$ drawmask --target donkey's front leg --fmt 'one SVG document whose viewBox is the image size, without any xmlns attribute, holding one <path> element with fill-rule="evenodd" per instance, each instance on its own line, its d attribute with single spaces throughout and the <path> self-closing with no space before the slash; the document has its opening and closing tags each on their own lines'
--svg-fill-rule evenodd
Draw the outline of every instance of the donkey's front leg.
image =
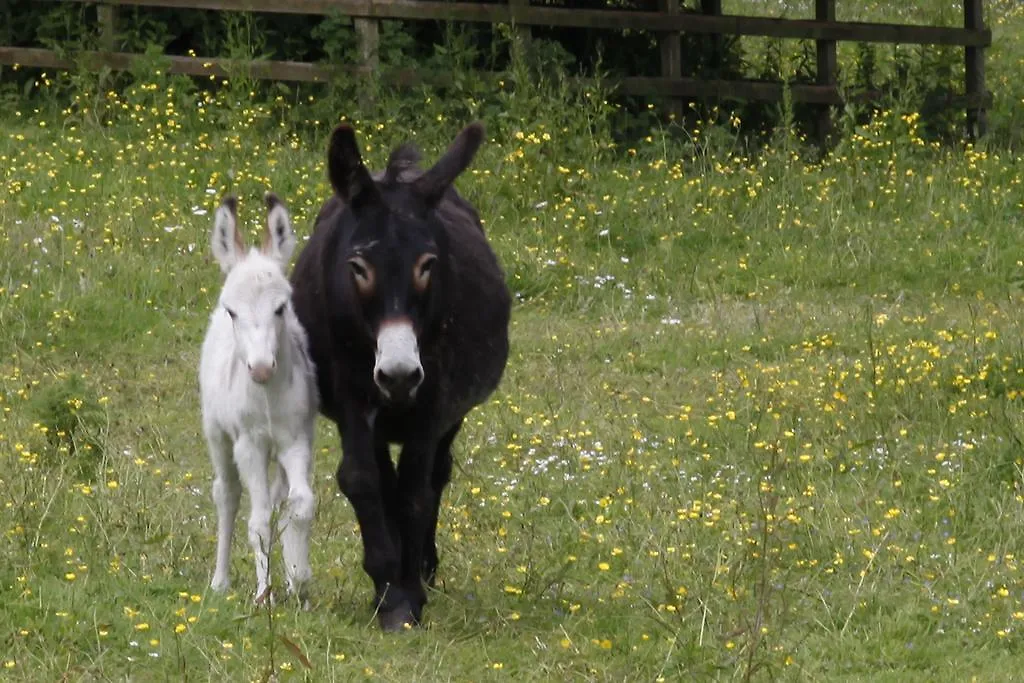
<svg viewBox="0 0 1024 683">
<path fill-rule="evenodd" d="M 384 482 L 377 462 L 374 438 L 369 425 L 357 410 L 351 409 L 342 432 L 343 456 L 337 472 L 337 480 L 340 489 L 353 506 L 361 531 L 364 552 L 363 567 L 374 583 L 380 623 L 385 631 L 399 630 L 412 619 L 410 599 L 399 584 L 401 553 L 399 538 L 385 506 Z"/>
<path fill-rule="evenodd" d="M 462 419 L 442 437 L 435 452 L 431 482 L 433 493 L 431 512 L 430 516 L 425 526 L 425 538 L 423 552 L 423 562 L 421 576 L 428 586 L 432 588 L 435 584 L 438 561 L 438 554 L 436 544 L 436 532 L 439 516 L 439 509 L 444 491 L 450 480 L 453 463 L 451 450 L 452 444 L 462 424 Z"/>
<path fill-rule="evenodd" d="M 435 492 L 432 480 L 435 455 L 438 445 L 437 439 L 422 438 L 408 441 L 403 448 L 399 461 L 398 478 L 397 514 L 402 543 L 401 583 L 412 598 L 412 616 L 417 623 L 420 619 L 427 599 L 423 582 L 424 558 L 425 552 L 435 552 L 426 547 L 431 525 L 436 523 L 435 505 L 440 492 Z"/>
<path fill-rule="evenodd" d="M 248 537 L 255 559 L 257 582 L 255 601 L 258 603 L 269 597 L 269 554 L 271 550 L 271 523 L 272 503 L 268 473 L 268 457 L 265 449 L 244 435 L 234 445 L 234 455 L 239 473 L 249 493 L 251 506 L 248 524 Z"/>
</svg>

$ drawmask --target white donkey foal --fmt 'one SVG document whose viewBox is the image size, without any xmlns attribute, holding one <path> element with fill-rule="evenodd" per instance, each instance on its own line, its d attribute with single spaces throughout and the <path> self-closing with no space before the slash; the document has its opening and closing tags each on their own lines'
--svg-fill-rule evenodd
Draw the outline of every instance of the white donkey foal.
<svg viewBox="0 0 1024 683">
<path fill-rule="evenodd" d="M 297 594 L 305 604 L 305 588 L 312 574 L 308 558 L 310 529 L 316 503 L 311 489 L 312 445 L 318 402 L 313 363 L 308 354 L 306 336 L 291 307 L 291 286 L 284 272 L 296 242 L 285 207 L 274 194 L 267 193 L 267 233 L 261 248 L 247 251 L 237 227 L 237 198 L 227 195 L 216 212 L 211 248 L 226 278 L 203 344 L 200 368 L 203 425 L 214 470 L 213 497 L 219 518 L 216 563 L 211 585 L 216 591 L 228 590 L 231 543 L 243 482 L 252 502 L 247 535 L 255 556 L 258 602 L 269 596 L 269 561 L 272 509 L 287 500 L 279 520 L 289 593 Z"/>
</svg>

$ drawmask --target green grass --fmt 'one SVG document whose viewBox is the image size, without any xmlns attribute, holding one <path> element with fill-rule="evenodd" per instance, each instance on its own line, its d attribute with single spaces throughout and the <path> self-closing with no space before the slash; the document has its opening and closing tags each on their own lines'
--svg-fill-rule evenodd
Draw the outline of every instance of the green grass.
<svg viewBox="0 0 1024 683">
<path fill-rule="evenodd" d="M 440 588 L 430 596 L 425 627 L 399 636 L 383 636 L 374 623 L 354 515 L 332 480 L 340 449 L 334 426 L 321 419 L 317 437 L 314 608 L 251 608 L 253 564 L 241 530 L 236 534 L 233 596 L 208 592 L 216 537 L 210 471 L 201 435 L 196 374 L 200 341 L 221 280 L 206 247 L 216 199 L 227 189 L 242 195 L 242 221 L 255 233 L 265 187 L 282 195 L 302 236 L 328 192 L 322 158 L 328 122 L 307 120 L 306 109 L 221 95 L 187 108 L 184 82 L 154 76 L 153 87 L 91 97 L 106 113 L 27 106 L 0 126 L 0 529 L 0 672 L 5 680 L 263 680 L 273 671 L 282 680 L 764 680 L 1011 680 L 1024 659 L 1024 475 L 1024 339 L 1023 159 L 1012 147 L 934 147 L 919 138 L 915 118 L 891 111 L 856 129 L 824 161 L 809 161 L 785 138 L 749 157 L 722 147 L 683 146 L 655 135 L 630 150 L 610 147 L 552 119 L 503 117 L 459 187 L 478 207 L 516 295 L 509 369 L 494 399 L 472 413 L 455 448 L 458 465 L 440 517 Z M 386 116 L 355 121 L 374 167 L 412 130 L 432 160 L 464 121 L 441 118 L 438 103 L 425 102 L 415 123 Z M 998 7 L 990 74 L 1011 73 L 1020 52 L 1021 11 Z M 1021 86 L 1006 79 L 993 118 L 1012 121 Z"/>
</svg>

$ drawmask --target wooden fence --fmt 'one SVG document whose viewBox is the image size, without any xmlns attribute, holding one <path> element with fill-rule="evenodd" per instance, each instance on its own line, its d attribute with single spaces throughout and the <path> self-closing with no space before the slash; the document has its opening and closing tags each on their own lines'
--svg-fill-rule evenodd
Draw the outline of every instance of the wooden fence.
<svg viewBox="0 0 1024 683">
<path fill-rule="evenodd" d="M 0 63 L 65 70 L 78 64 L 127 70 L 138 55 L 114 51 L 118 6 L 131 6 L 322 15 L 340 14 L 352 17 L 359 39 L 362 63 L 342 66 L 267 60 L 237 64 L 221 58 L 170 56 L 170 72 L 199 76 L 224 75 L 240 67 L 256 78 L 298 81 L 327 81 L 341 70 L 366 74 L 377 70 L 378 23 L 379 19 L 436 20 L 513 24 L 526 33 L 532 25 L 616 30 L 631 29 L 655 32 L 659 37 L 661 76 L 626 76 L 612 84 L 623 94 L 666 97 L 677 112 L 686 99 L 725 99 L 781 101 L 788 87 L 792 101 L 819 105 L 820 117 L 819 133 L 828 129 L 832 107 L 844 103 L 837 82 L 836 41 L 959 46 L 965 49 L 965 91 L 947 104 L 967 109 L 968 135 L 981 136 L 986 129 L 986 110 L 991 98 L 985 87 L 984 49 L 991 44 L 991 33 L 983 22 L 983 0 L 963 0 L 964 26 L 951 27 L 836 21 L 836 0 L 815 0 L 815 19 L 783 19 L 722 14 L 722 0 L 700 0 L 700 13 L 681 12 L 680 0 L 651 0 L 656 9 L 645 11 L 562 8 L 530 5 L 530 0 L 504 0 L 494 5 L 462 1 L 412 0 L 49 0 L 96 4 L 103 50 L 87 52 L 71 60 L 44 48 L 0 47 Z M 704 34 L 720 41 L 720 36 L 754 36 L 816 41 L 816 83 L 785 85 L 780 82 L 741 80 L 710 80 L 682 76 L 681 33 Z M 442 76 L 404 70 L 381 75 L 403 85 Z"/>
</svg>

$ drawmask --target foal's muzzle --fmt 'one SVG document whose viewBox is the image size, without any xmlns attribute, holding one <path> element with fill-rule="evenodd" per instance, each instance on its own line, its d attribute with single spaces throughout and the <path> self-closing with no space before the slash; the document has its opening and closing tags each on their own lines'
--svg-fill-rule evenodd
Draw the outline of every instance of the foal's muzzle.
<svg viewBox="0 0 1024 683">
<path fill-rule="evenodd" d="M 264 384 L 270 380 L 274 373 L 276 362 L 269 363 L 258 363 L 250 365 L 248 367 L 250 375 L 253 381 L 260 384 Z"/>
</svg>

